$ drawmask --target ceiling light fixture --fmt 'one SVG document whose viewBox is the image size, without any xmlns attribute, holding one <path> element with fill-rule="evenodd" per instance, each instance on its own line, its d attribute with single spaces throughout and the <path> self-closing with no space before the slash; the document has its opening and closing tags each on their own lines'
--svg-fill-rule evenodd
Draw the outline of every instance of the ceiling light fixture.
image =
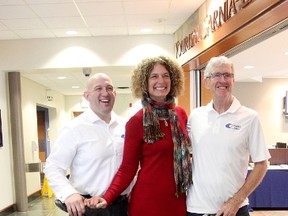
<svg viewBox="0 0 288 216">
<path fill-rule="evenodd" d="M 144 28 L 140 30 L 141 32 L 146 33 L 151 32 L 153 30 L 150 28 Z"/>
<path fill-rule="evenodd" d="M 60 76 L 58 77 L 57 78 L 57 79 L 62 80 L 68 78 L 64 76 Z"/>
<path fill-rule="evenodd" d="M 77 31 L 66 31 L 65 34 L 67 35 L 74 36 L 72 35 L 77 35 L 78 34 Z"/>
<path fill-rule="evenodd" d="M 254 67 L 255 66 L 248 65 L 243 67 L 245 69 L 253 69 Z"/>
</svg>

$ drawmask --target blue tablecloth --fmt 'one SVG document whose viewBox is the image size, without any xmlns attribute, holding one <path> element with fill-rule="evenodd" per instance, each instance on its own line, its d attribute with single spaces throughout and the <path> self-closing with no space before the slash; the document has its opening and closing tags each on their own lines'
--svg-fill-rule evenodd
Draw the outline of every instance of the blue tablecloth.
<svg viewBox="0 0 288 216">
<path fill-rule="evenodd" d="M 288 208 L 288 169 L 278 168 L 280 169 L 274 168 L 272 169 L 268 169 L 268 170 L 262 182 L 256 189 L 249 197 L 249 204 L 250 208 Z"/>
</svg>

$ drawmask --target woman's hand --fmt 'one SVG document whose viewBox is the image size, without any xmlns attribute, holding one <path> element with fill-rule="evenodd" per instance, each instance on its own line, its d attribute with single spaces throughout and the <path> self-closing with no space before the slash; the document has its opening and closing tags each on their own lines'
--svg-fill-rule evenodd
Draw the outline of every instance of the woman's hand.
<svg viewBox="0 0 288 216">
<path fill-rule="evenodd" d="M 93 196 L 92 198 L 86 199 L 84 200 L 84 204 L 89 207 L 92 208 L 105 208 L 107 207 L 107 203 L 106 200 L 98 196 Z"/>
</svg>

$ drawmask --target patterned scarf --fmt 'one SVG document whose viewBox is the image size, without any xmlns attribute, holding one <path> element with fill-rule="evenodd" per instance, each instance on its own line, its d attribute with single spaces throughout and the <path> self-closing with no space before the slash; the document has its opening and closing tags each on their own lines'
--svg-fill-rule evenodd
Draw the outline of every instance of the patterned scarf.
<svg viewBox="0 0 288 216">
<path fill-rule="evenodd" d="M 165 119 L 169 119 L 171 129 L 172 133 L 172 138 L 174 145 L 174 176 L 176 187 L 176 191 L 175 195 L 178 197 L 179 193 L 185 193 L 190 185 L 192 184 L 192 174 L 191 163 L 188 149 L 191 145 L 189 138 L 184 134 L 178 120 L 178 116 L 175 112 L 175 102 L 173 97 L 169 98 L 166 102 L 160 102 L 154 101 L 146 95 L 142 101 L 143 109 L 143 116 L 144 138 L 145 142 L 149 143 L 153 143 L 157 140 L 162 139 L 166 136 L 160 129 L 159 117 Z"/>
</svg>

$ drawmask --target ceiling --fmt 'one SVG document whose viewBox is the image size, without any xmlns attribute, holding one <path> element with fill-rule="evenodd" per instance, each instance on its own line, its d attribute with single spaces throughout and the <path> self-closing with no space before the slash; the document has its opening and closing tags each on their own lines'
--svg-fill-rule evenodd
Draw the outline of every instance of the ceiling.
<svg viewBox="0 0 288 216">
<path fill-rule="evenodd" d="M 205 0 L 0 0 L 0 40 L 26 39 L 41 38 L 60 38 L 69 37 L 65 32 L 74 30 L 79 33 L 72 37 L 94 37 L 107 35 L 112 36 L 122 36 L 152 34 L 173 34 Z M 242 51 L 231 57 L 235 65 L 236 76 L 236 80 L 241 81 L 261 81 L 262 78 L 288 78 L 288 54 L 284 55 L 288 50 L 287 30 L 284 30 L 253 46 Z M 72 84 L 75 82 L 84 87 L 87 79 L 79 69 L 68 69 L 53 69 L 21 71 L 22 75 L 50 89 L 57 91 L 65 95 L 81 95 L 84 89 L 72 89 Z M 118 87 L 130 86 L 130 75 L 131 67 L 123 67 L 119 68 L 111 67 L 103 68 L 92 68 L 92 74 L 98 72 L 104 72 L 110 75 L 114 81 L 114 85 Z M 242 69 L 246 65 L 253 65 L 255 69 Z M 144 28 L 151 28 L 152 32 L 140 32 Z M 56 80 L 58 76 L 64 76 L 68 79 Z M 127 92 L 127 90 L 119 89 L 117 91 Z"/>
</svg>

